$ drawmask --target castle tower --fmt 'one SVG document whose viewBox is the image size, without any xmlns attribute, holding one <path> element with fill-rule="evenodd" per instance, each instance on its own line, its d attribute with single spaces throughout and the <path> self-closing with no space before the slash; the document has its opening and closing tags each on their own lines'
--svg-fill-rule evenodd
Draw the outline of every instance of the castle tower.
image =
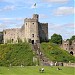
<svg viewBox="0 0 75 75">
<path fill-rule="evenodd" d="M 37 14 L 33 14 L 33 19 L 37 19 L 38 20 L 39 19 L 39 15 Z"/>
<path fill-rule="evenodd" d="M 39 20 L 39 15 L 37 14 L 33 14 L 33 17 L 32 18 L 28 18 L 24 19 L 24 23 L 22 27 L 20 28 L 7 29 L 3 31 L 4 44 L 5 43 L 9 43 L 7 42 L 12 43 L 18 43 L 20 41 L 24 42 L 25 40 L 30 43 L 35 44 L 36 43 L 40 43 L 41 39 L 43 39 L 42 42 L 47 41 L 48 41 L 48 23 L 40 23 Z"/>
<path fill-rule="evenodd" d="M 68 41 L 63 41 L 62 44 L 64 50 L 69 51 L 69 41 L 67 40 Z"/>
<path fill-rule="evenodd" d="M 38 22 L 39 16 L 37 14 L 33 14 L 33 18 L 28 18 L 30 19 L 26 18 L 24 24 L 25 22 L 25 37 L 27 41 L 31 41 L 32 44 L 37 43 L 39 42 L 39 38 L 38 27 Z"/>
<path fill-rule="evenodd" d="M 75 40 L 73 40 L 71 46 L 70 50 L 73 54 L 75 57 Z"/>
</svg>

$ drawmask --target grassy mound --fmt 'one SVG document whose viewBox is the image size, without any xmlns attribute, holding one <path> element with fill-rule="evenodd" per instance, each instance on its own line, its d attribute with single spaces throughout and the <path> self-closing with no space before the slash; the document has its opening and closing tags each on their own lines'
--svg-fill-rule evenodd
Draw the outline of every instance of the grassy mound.
<svg viewBox="0 0 75 75">
<path fill-rule="evenodd" d="M 67 62 L 72 61 L 70 62 L 75 62 L 75 57 L 71 55 L 66 51 L 62 49 L 57 45 L 53 43 L 41 43 L 42 50 L 41 48 L 42 51 L 45 55 L 47 57 L 51 60 L 54 61 Z"/>
<path fill-rule="evenodd" d="M 31 49 L 31 47 L 28 43 L 24 42 L 26 43 L 12 44 L 1 44 L 0 47 L 0 66 L 9 66 L 10 64 L 14 66 L 25 65 L 32 65 L 33 63 L 32 64 L 33 60 L 33 53 Z"/>
</svg>

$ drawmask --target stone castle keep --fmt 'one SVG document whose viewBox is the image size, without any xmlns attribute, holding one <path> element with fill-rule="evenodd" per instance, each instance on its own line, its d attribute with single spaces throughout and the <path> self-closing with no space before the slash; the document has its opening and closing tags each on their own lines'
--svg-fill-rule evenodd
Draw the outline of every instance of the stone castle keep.
<svg viewBox="0 0 75 75">
<path fill-rule="evenodd" d="M 20 28 L 7 29 L 3 31 L 4 36 L 3 34 L 4 43 L 11 43 L 9 42 L 14 43 L 19 43 L 17 42 L 21 40 L 23 43 L 26 39 L 27 42 L 33 43 L 32 44 L 36 43 L 40 43 L 42 41 L 48 41 L 48 23 L 40 23 L 39 20 L 39 15 L 37 14 L 33 14 L 33 17 L 32 18 L 28 18 L 24 19 L 24 23 L 22 27 Z"/>
<path fill-rule="evenodd" d="M 48 41 L 48 23 L 40 23 L 39 20 L 39 15 L 37 14 L 33 14 L 33 17 L 31 18 L 26 18 L 24 19 L 24 23 L 22 27 L 21 28 L 17 28 L 2 30 L 4 31 L 0 33 L 0 43 L 4 42 L 3 43 L 5 44 L 6 43 L 15 43 L 22 42 L 26 41 L 33 44 L 42 42 L 47 41 Z M 61 47 L 62 48 L 70 53 L 75 56 L 75 41 L 72 41 L 72 44 L 69 43 L 69 41 L 63 41 Z"/>
</svg>

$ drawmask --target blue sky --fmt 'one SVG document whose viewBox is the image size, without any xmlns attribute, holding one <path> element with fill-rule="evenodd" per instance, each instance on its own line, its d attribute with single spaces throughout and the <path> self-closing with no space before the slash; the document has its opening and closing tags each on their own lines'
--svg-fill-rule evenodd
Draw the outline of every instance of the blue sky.
<svg viewBox="0 0 75 75">
<path fill-rule="evenodd" d="M 73 0 L 0 0 L 0 31 L 2 31 L 4 29 L 13 28 L 17 28 L 22 26 L 24 22 L 24 18 L 28 17 L 27 18 L 33 17 L 32 16 L 32 14 L 37 13 L 35 14 L 39 14 L 40 18 L 39 19 L 40 22 L 48 22 L 48 23 L 49 29 L 48 27 L 49 34 L 49 38 L 55 33 L 59 34 L 63 36 L 63 39 L 65 39 L 69 38 L 73 35 L 75 35 L 74 31 L 75 33 L 74 16 L 75 12 L 74 9 L 75 9 L 74 5 L 75 1 Z M 35 2 L 36 4 L 36 9 L 34 6 Z"/>
</svg>

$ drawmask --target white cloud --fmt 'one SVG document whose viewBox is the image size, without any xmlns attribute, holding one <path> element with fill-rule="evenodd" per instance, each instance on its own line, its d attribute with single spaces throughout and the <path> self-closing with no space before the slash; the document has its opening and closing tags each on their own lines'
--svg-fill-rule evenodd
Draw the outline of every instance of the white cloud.
<svg viewBox="0 0 75 75">
<path fill-rule="evenodd" d="M 4 28 L 5 26 L 6 25 L 0 24 L 0 28 Z"/>
<path fill-rule="evenodd" d="M 11 3 L 15 3 L 20 1 L 22 0 L 0 0 L 0 2 L 4 2 Z"/>
<path fill-rule="evenodd" d="M 0 18 L 1 21 L 13 21 L 14 20 L 19 21 L 23 21 L 25 19 L 23 18 Z"/>
<path fill-rule="evenodd" d="M 0 11 L 8 11 L 16 9 L 15 8 L 15 6 L 13 5 L 11 6 L 6 6 L 2 8 L 0 8 Z"/>
<path fill-rule="evenodd" d="M 66 24 L 62 24 L 64 25 L 56 24 L 49 24 L 49 38 L 55 33 L 59 34 L 63 36 L 63 39 L 66 39 L 71 37 L 71 36 L 75 34 L 74 31 L 74 23 L 70 23 Z"/>
<path fill-rule="evenodd" d="M 33 3 L 31 7 L 32 8 L 43 8 L 43 9 L 52 7 L 52 5 L 47 3 L 36 3 L 36 5 L 35 7 Z"/>
<path fill-rule="evenodd" d="M 44 14 L 39 14 L 39 18 L 47 18 L 48 16 Z"/>
<path fill-rule="evenodd" d="M 45 2 L 57 3 L 64 3 L 70 1 L 68 0 L 41 0 Z"/>
<path fill-rule="evenodd" d="M 0 22 L 0 31 L 4 31 L 2 30 L 8 27 L 7 26 L 6 24 L 1 24 Z"/>
<path fill-rule="evenodd" d="M 15 20 L 19 21 L 23 21 L 25 19 L 23 18 L 15 18 Z"/>
<path fill-rule="evenodd" d="M 0 18 L 0 20 L 5 21 L 14 19 L 12 18 Z"/>
<path fill-rule="evenodd" d="M 7 6 L 3 9 L 6 10 L 14 10 L 15 6 Z"/>
<path fill-rule="evenodd" d="M 22 26 L 22 23 L 17 23 L 13 21 L 7 21 L 0 24 L 0 31 L 3 31 L 5 29 L 14 28 L 18 28 Z"/>
<path fill-rule="evenodd" d="M 54 11 L 54 15 L 59 16 L 67 15 L 74 14 L 75 14 L 75 8 L 73 7 L 59 7 L 55 10 Z"/>
<path fill-rule="evenodd" d="M 4 29 L 12 28 L 21 27 L 23 23 L 22 23 L 24 19 L 25 18 L 0 18 L 1 23 L 0 24 L 0 31 L 2 31 Z"/>
<path fill-rule="evenodd" d="M 14 4 L 30 4 L 34 3 L 34 0 L 0 0 L 0 2 L 4 2 Z"/>
</svg>

